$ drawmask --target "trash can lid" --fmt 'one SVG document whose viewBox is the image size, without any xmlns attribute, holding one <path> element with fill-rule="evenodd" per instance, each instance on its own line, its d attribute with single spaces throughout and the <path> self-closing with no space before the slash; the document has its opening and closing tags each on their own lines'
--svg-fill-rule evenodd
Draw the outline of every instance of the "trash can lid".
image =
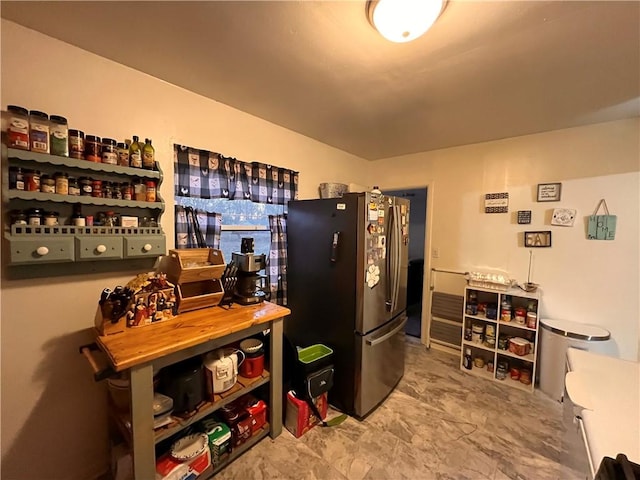
<svg viewBox="0 0 640 480">
<path fill-rule="evenodd" d="M 610 339 L 610 332 L 606 329 L 602 327 L 594 325 L 581 323 L 567 320 L 545 319 L 540 320 L 541 327 L 556 334 L 570 338 L 589 341 L 605 341 Z"/>
</svg>

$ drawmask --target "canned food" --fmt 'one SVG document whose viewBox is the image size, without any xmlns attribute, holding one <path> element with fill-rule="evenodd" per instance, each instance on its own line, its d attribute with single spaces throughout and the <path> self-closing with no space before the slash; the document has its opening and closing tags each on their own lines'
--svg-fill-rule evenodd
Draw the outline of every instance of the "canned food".
<svg viewBox="0 0 640 480">
<path fill-rule="evenodd" d="M 92 183 L 92 196 L 94 197 L 98 197 L 98 198 L 102 197 L 102 181 L 100 180 L 93 180 Z"/>
<path fill-rule="evenodd" d="M 102 163 L 114 165 L 118 164 L 118 154 L 116 148 L 116 140 L 108 138 L 102 138 L 102 151 L 101 153 Z"/>
<path fill-rule="evenodd" d="M 40 172 L 36 170 L 25 170 L 24 176 L 25 180 L 25 191 L 40 191 Z"/>
<path fill-rule="evenodd" d="M 61 172 L 57 172 L 54 177 L 55 179 L 55 192 L 58 194 L 65 195 L 69 194 L 69 178 L 67 173 Z"/>
</svg>

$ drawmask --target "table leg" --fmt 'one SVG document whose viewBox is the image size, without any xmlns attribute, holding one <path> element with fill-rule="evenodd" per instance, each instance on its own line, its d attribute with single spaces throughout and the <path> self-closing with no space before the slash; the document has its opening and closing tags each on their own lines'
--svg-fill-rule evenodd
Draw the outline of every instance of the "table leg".
<svg viewBox="0 0 640 480">
<path fill-rule="evenodd" d="M 138 367 L 130 368 L 130 396 L 132 433 L 134 479 L 139 480 L 155 479 L 155 444 L 153 424 L 153 366 L 149 364 Z"/>
<path fill-rule="evenodd" d="M 282 417 L 283 361 L 283 319 L 281 318 L 271 322 L 270 349 L 270 385 L 269 389 L 270 401 L 270 434 L 271 438 L 275 438 L 280 435 L 282 428 Z"/>
</svg>

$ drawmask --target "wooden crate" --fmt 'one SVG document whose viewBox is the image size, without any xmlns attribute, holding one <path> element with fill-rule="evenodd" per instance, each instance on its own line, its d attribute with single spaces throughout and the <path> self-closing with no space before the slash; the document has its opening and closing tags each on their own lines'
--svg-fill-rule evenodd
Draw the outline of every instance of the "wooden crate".
<svg viewBox="0 0 640 480">
<path fill-rule="evenodd" d="M 178 303 L 178 313 L 214 306 L 219 304 L 224 295 L 224 291 L 220 279 L 209 279 L 205 280 L 179 284 L 176 287 L 176 291 Z"/>
<path fill-rule="evenodd" d="M 175 284 L 183 284 L 221 278 L 225 268 L 225 264 L 223 254 L 220 250 L 208 248 L 194 248 L 192 249 L 175 249 L 169 251 L 169 259 L 167 271 L 167 277 L 169 281 Z"/>
</svg>

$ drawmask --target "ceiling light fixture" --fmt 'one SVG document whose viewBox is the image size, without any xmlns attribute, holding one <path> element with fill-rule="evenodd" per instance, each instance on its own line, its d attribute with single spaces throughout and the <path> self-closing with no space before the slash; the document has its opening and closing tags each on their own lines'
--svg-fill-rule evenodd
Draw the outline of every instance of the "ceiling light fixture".
<svg viewBox="0 0 640 480">
<path fill-rule="evenodd" d="M 392 42 L 401 43 L 412 41 L 425 33 L 433 24 L 444 9 L 446 0 L 368 0 L 366 5 L 368 18 L 373 27 L 384 37 Z"/>
</svg>

